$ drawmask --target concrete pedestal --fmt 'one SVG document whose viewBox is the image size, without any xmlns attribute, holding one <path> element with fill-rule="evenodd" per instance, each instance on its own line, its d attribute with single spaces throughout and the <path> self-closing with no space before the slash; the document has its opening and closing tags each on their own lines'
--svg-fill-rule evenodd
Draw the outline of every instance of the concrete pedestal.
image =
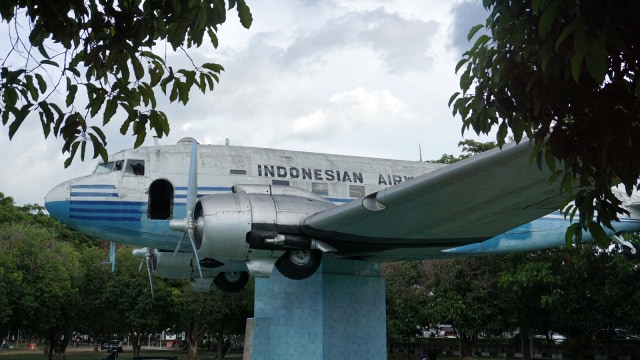
<svg viewBox="0 0 640 360">
<path fill-rule="evenodd" d="M 244 359 L 263 360 L 274 359 L 307 359 L 311 360 L 332 359 L 386 359 L 386 325 L 385 286 L 378 264 L 349 260 L 337 260 L 326 257 L 317 273 L 308 279 L 295 281 L 286 278 L 275 271 L 271 278 L 256 278 L 254 318 L 247 321 Z"/>
</svg>

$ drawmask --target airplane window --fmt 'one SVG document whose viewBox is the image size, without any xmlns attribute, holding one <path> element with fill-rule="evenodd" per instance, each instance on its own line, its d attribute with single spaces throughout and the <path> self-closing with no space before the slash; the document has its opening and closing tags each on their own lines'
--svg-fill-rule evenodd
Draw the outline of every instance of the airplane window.
<svg viewBox="0 0 640 360">
<path fill-rule="evenodd" d="M 274 185 L 278 185 L 289 186 L 289 181 L 287 180 L 272 180 L 272 184 Z"/>
<path fill-rule="evenodd" d="M 314 183 L 316 182 L 312 183 L 312 192 L 315 194 L 322 196 L 328 196 L 328 184 L 326 183 Z"/>
<path fill-rule="evenodd" d="M 146 174 L 145 173 L 144 160 L 127 160 L 127 164 L 125 170 L 125 174 L 142 175 Z"/>
<path fill-rule="evenodd" d="M 106 173 L 111 172 L 113 168 L 114 162 L 107 162 L 106 164 L 104 163 L 99 163 L 95 171 L 96 174 L 101 173 Z"/>
<path fill-rule="evenodd" d="M 349 185 L 349 196 L 352 198 L 360 198 L 365 196 L 365 187 L 360 185 Z"/>
<path fill-rule="evenodd" d="M 118 171 L 122 170 L 122 165 L 123 167 L 124 161 L 122 160 L 117 160 L 119 161 L 115 161 L 115 164 L 114 171 Z"/>
<path fill-rule="evenodd" d="M 230 169 L 230 174 L 233 175 L 246 175 L 246 170 L 240 169 Z"/>
</svg>

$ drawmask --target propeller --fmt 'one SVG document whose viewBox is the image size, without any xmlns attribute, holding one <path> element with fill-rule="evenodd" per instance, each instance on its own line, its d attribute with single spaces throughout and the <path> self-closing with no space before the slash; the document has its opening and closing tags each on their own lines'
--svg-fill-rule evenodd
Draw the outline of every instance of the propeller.
<svg viewBox="0 0 640 360">
<path fill-rule="evenodd" d="M 199 260 L 195 240 L 195 231 L 197 224 L 193 216 L 197 198 L 197 144 L 194 140 L 192 143 L 188 181 L 186 208 L 187 213 L 185 219 L 174 219 L 169 222 L 169 226 L 172 230 L 181 231 L 182 235 L 174 251 L 174 258 L 177 253 L 185 236 L 189 237 L 201 280 L 203 278 L 202 271 Z"/>
<path fill-rule="evenodd" d="M 133 257 L 142 257 L 142 259 L 139 267 L 139 271 L 141 271 L 144 264 L 146 261 L 146 265 L 148 273 L 151 292 L 152 299 L 154 295 L 153 289 L 152 274 L 152 264 L 154 253 L 154 249 L 146 247 L 141 249 L 133 249 Z"/>
</svg>

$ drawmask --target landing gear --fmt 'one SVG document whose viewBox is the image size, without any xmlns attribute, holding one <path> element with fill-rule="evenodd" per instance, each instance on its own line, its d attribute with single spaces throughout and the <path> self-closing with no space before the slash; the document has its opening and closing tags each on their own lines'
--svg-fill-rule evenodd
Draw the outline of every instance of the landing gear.
<svg viewBox="0 0 640 360">
<path fill-rule="evenodd" d="M 249 274 L 246 272 L 222 272 L 215 277 L 214 280 L 215 285 L 221 290 L 225 292 L 238 292 L 244 288 L 247 283 L 249 279 Z"/>
<path fill-rule="evenodd" d="M 305 279 L 313 275 L 320 265 L 322 258 L 322 252 L 318 250 L 288 250 L 285 254 L 281 256 L 275 264 L 279 272 L 286 277 L 291 279 L 298 280 Z"/>
</svg>

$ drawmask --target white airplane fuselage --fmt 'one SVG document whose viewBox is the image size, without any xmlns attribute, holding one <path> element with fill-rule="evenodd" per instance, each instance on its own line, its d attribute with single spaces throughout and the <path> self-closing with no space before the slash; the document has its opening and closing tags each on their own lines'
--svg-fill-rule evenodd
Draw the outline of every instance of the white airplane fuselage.
<svg viewBox="0 0 640 360">
<path fill-rule="evenodd" d="M 87 234 L 120 243 L 166 250 L 174 250 L 181 233 L 169 229 L 169 219 L 185 218 L 188 171 L 191 143 L 184 142 L 174 145 L 144 147 L 117 152 L 109 157 L 110 168 L 100 163 L 93 174 L 64 182 L 50 191 L 45 200 L 46 207 L 50 213 L 60 221 Z M 240 184 L 272 185 L 287 186 L 306 190 L 338 205 L 410 179 L 443 166 L 434 163 L 403 161 L 257 148 L 215 145 L 198 145 L 198 197 L 231 192 L 233 186 Z M 134 173 L 130 164 L 144 164 L 144 173 Z M 183 244 L 181 250 L 190 251 L 189 244 Z"/>
<path fill-rule="evenodd" d="M 93 174 L 63 182 L 48 193 L 44 203 L 50 214 L 63 223 L 84 233 L 111 241 L 157 250 L 153 252 L 137 252 L 153 258 L 153 268 L 160 276 L 191 279 L 201 276 L 214 280 L 219 287 L 234 282 L 233 274 L 240 273 L 256 276 L 269 276 L 274 265 L 283 254 L 290 254 L 293 265 L 309 260 L 309 253 L 333 253 L 343 257 L 374 261 L 391 261 L 491 254 L 540 249 L 564 245 L 564 232 L 569 223 L 558 211 L 493 237 L 448 238 L 440 236 L 436 239 L 374 239 L 368 246 L 365 240 L 352 237 L 365 245 L 352 244 L 349 237 L 342 234 L 332 241 L 331 236 L 320 241 L 305 233 L 301 223 L 312 215 L 355 200 L 367 207 L 367 196 L 396 185 L 402 184 L 446 165 L 416 161 L 404 161 L 234 146 L 197 145 L 197 192 L 198 203 L 192 215 L 187 209 L 192 148 L 192 139 L 187 138 L 174 145 L 152 146 L 120 151 L 110 156 L 108 164 L 99 164 Z M 616 231 L 640 231 L 637 214 L 616 223 Z M 192 229 L 195 242 L 182 241 L 188 229 Z M 303 278 L 312 274 L 315 268 L 307 268 L 305 274 L 298 276 L 294 271 L 291 278 Z M 450 202 L 464 202 L 465 198 L 450 198 Z M 230 275 L 225 281 L 219 278 L 220 273 Z M 194 257 L 203 268 L 194 265 Z"/>
</svg>

